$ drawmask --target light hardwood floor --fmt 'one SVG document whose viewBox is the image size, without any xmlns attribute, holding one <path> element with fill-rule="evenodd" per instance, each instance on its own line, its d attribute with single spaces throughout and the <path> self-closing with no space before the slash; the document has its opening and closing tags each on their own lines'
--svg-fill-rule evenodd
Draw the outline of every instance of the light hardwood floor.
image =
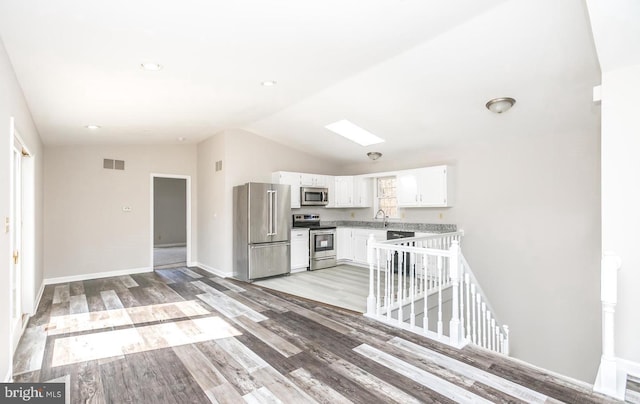
<svg viewBox="0 0 640 404">
<path fill-rule="evenodd" d="M 359 314 L 253 285 L 215 277 L 197 268 L 177 268 L 150 273 L 46 286 L 36 314 L 31 320 L 18 348 L 14 366 L 15 382 L 68 380 L 72 403 L 252 403 L 273 402 L 365 403 L 538 402 L 607 403 L 611 401 L 580 384 L 556 377 L 516 361 L 473 347 L 456 350 L 413 334 L 382 325 Z"/>
<path fill-rule="evenodd" d="M 362 313 L 366 312 L 366 302 L 369 289 L 369 269 L 365 268 L 347 265 L 339 265 L 335 267 L 311 271 L 298 272 L 287 276 L 280 276 L 254 282 L 256 285 L 317 301 Z"/>
</svg>

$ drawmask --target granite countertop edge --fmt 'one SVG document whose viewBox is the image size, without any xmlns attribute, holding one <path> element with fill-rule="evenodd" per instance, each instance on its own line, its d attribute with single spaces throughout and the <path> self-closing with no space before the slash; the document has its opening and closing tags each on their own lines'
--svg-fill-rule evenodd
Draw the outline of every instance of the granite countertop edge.
<svg viewBox="0 0 640 404">
<path fill-rule="evenodd" d="M 425 223 L 393 222 L 389 222 L 387 227 L 384 226 L 382 221 L 354 221 L 342 220 L 340 221 L 322 221 L 321 224 L 331 226 L 357 228 L 387 230 L 408 231 L 442 233 L 453 232 L 457 231 L 457 225 L 453 224 Z"/>
</svg>

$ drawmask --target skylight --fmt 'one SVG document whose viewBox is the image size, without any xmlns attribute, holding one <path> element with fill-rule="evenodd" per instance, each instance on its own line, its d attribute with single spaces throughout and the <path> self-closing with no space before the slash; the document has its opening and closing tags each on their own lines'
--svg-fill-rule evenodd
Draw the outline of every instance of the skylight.
<svg viewBox="0 0 640 404">
<path fill-rule="evenodd" d="M 384 142 L 385 140 L 356 125 L 345 119 L 324 126 L 329 130 L 346 138 L 363 146 L 367 146 Z"/>
</svg>

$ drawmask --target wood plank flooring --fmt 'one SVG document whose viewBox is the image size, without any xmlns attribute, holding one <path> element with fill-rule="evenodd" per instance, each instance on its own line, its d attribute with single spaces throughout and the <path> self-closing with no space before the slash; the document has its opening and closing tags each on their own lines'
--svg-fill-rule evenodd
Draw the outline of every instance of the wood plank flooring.
<svg viewBox="0 0 640 404">
<path fill-rule="evenodd" d="M 560 378 L 473 346 L 457 350 L 419 336 L 380 324 L 357 313 L 249 284 L 218 278 L 198 268 L 174 268 L 148 273 L 47 286 L 36 313 L 30 320 L 17 352 L 14 364 L 15 382 L 67 380 L 72 403 L 359 403 L 439 403 L 468 402 L 607 403 L 614 402 L 582 385 Z"/>
<path fill-rule="evenodd" d="M 336 306 L 363 313 L 366 311 L 366 301 L 369 291 L 369 269 L 350 265 L 339 265 L 335 267 L 311 271 L 298 272 L 287 276 L 270 278 L 254 282 L 256 285 Z"/>
</svg>

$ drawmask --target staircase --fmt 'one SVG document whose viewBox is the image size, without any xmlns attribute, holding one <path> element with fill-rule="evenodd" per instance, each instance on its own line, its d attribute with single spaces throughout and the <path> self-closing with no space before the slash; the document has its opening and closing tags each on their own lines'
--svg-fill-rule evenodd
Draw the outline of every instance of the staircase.
<svg viewBox="0 0 640 404">
<path fill-rule="evenodd" d="M 509 339 L 508 328 L 497 321 L 494 312 L 460 249 L 460 242 L 464 232 L 447 233 L 377 242 L 372 235 L 368 241 L 368 260 L 370 272 L 366 315 L 379 321 L 421 334 L 427 337 L 455 347 L 460 347 L 472 343 L 487 349 L 507 355 L 509 351 Z"/>
</svg>

